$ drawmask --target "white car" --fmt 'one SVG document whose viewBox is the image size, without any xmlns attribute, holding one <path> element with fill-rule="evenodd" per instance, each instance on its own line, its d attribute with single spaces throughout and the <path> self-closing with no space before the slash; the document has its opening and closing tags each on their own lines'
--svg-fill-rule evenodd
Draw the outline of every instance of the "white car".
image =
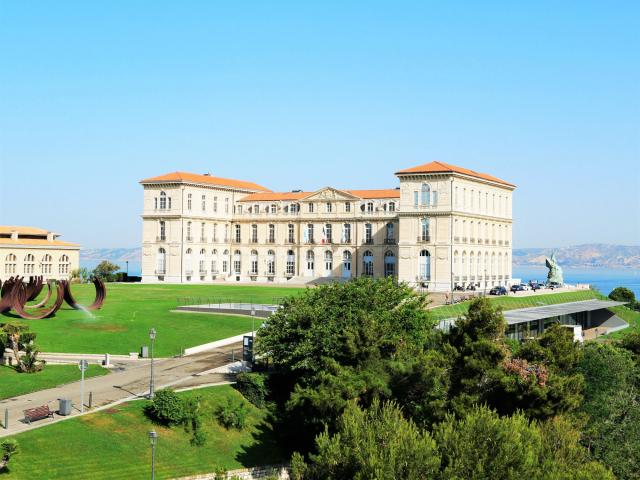
<svg viewBox="0 0 640 480">
<path fill-rule="evenodd" d="M 524 291 L 528 291 L 532 289 L 527 284 L 521 283 L 520 286 L 524 288 L 523 289 Z"/>
</svg>

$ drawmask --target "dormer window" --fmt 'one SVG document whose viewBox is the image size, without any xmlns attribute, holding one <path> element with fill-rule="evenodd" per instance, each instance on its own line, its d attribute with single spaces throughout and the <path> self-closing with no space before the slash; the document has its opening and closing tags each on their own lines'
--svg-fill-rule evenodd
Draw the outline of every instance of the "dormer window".
<svg viewBox="0 0 640 480">
<path fill-rule="evenodd" d="M 308 206 L 308 211 L 309 213 L 313 213 L 314 211 L 314 205 L 313 203 L 309 203 Z"/>
<path fill-rule="evenodd" d="M 329 202 L 327 202 L 326 205 L 326 211 L 327 213 L 331 213 L 332 211 L 332 204 Z"/>
</svg>

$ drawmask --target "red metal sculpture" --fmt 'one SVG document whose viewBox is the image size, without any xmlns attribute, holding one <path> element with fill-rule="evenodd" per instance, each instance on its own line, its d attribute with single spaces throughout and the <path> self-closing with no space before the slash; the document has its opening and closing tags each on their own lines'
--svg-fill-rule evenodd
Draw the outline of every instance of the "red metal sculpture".
<svg viewBox="0 0 640 480">
<path fill-rule="evenodd" d="M 28 298 L 28 293 L 27 289 L 22 282 L 18 282 L 14 288 L 13 295 L 14 299 L 13 308 L 20 317 L 24 319 L 43 319 L 54 315 L 61 306 L 64 300 L 64 287 L 61 282 L 57 282 L 57 294 L 56 301 L 49 307 L 40 307 L 32 313 L 25 310 L 26 299 Z"/>
<path fill-rule="evenodd" d="M 106 289 L 104 284 L 98 277 L 94 277 L 93 281 L 96 291 L 96 295 L 94 300 L 92 304 L 84 308 L 88 310 L 96 310 L 101 308 L 103 304 L 106 297 Z M 77 309 L 83 309 L 82 305 L 76 302 L 71 292 L 70 283 L 65 281 L 64 284 L 64 299 L 72 308 Z"/>
</svg>

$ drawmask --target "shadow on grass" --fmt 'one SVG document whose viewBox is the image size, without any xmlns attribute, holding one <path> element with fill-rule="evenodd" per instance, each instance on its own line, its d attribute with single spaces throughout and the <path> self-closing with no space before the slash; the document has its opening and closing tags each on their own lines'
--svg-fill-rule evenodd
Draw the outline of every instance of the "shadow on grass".
<svg viewBox="0 0 640 480">
<path fill-rule="evenodd" d="M 241 463 L 244 467 L 251 467 L 261 465 L 268 465 L 281 463 L 286 460 L 284 450 L 278 443 L 276 435 L 271 425 L 266 422 L 262 422 L 256 426 L 256 431 L 252 434 L 253 442 L 250 446 L 243 446 L 241 451 L 236 454 L 236 460 Z"/>
</svg>

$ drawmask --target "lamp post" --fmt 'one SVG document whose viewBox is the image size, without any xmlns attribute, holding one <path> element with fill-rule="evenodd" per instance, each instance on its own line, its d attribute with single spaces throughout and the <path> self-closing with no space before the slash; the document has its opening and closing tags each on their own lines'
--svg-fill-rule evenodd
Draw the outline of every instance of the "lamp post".
<svg viewBox="0 0 640 480">
<path fill-rule="evenodd" d="M 252 308 L 251 312 L 252 320 L 252 358 L 251 360 L 252 364 L 252 369 L 255 359 L 254 355 L 255 333 L 255 317 L 256 313 L 255 308 Z"/>
<path fill-rule="evenodd" d="M 81 383 L 80 387 L 81 401 L 81 413 L 84 413 L 84 383 L 85 371 L 87 370 L 88 366 L 88 361 L 83 359 L 84 360 L 80 360 L 79 365 L 78 365 L 81 372 Z"/>
<path fill-rule="evenodd" d="M 151 480 L 155 480 L 155 449 L 157 442 L 158 437 L 156 432 L 153 430 L 148 434 L 151 447 L 152 451 L 152 455 L 151 476 Z"/>
<path fill-rule="evenodd" d="M 149 332 L 149 337 L 151 341 L 151 360 L 150 383 L 150 387 L 149 398 L 152 399 L 154 398 L 154 344 L 156 336 L 156 331 L 153 327 Z"/>
</svg>

